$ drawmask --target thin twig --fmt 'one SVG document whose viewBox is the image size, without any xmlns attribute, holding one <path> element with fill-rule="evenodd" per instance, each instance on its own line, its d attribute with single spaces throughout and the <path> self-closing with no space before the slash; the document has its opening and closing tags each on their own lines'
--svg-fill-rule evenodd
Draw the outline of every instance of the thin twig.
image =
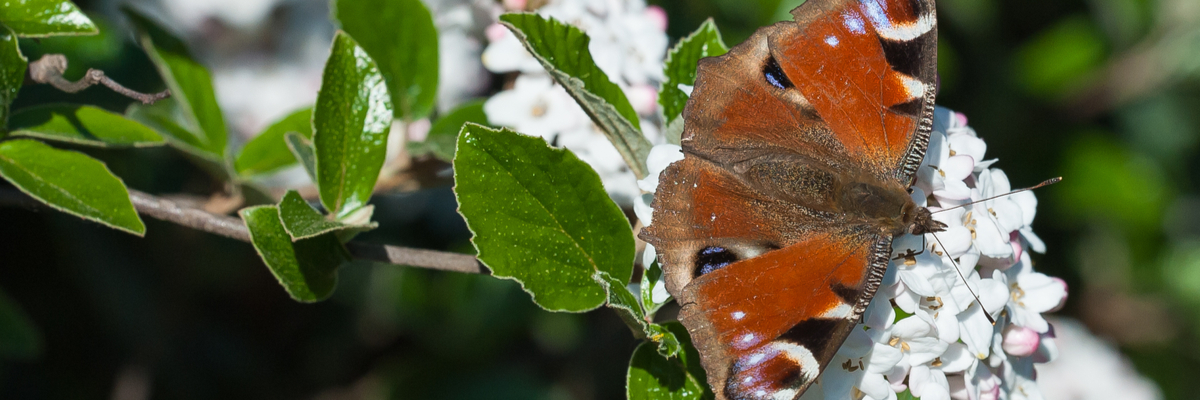
<svg viewBox="0 0 1200 400">
<path fill-rule="evenodd" d="M 135 190 L 130 190 L 130 196 L 135 208 L 141 214 L 180 225 L 245 242 L 250 242 L 249 230 L 240 219 L 224 215 L 213 214 L 202 210 L 203 202 L 189 200 L 185 197 L 174 199 L 156 196 Z M 412 248 L 356 242 L 351 242 L 346 245 L 354 258 L 364 260 L 438 270 L 468 273 L 488 274 L 487 270 L 471 255 Z M 0 204 L 27 207 L 41 204 L 12 189 L 0 189 Z"/>
<path fill-rule="evenodd" d="M 83 78 L 73 83 L 62 76 L 68 65 L 68 59 L 63 54 L 46 54 L 39 59 L 29 64 L 29 74 L 31 79 L 38 83 L 49 84 L 62 91 L 69 93 L 76 93 L 96 84 L 101 84 L 118 93 L 146 104 L 150 104 L 170 96 L 170 92 L 166 90 L 162 92 L 149 94 L 141 93 L 127 88 L 106 76 L 103 71 L 95 69 L 89 69 Z"/>
</svg>

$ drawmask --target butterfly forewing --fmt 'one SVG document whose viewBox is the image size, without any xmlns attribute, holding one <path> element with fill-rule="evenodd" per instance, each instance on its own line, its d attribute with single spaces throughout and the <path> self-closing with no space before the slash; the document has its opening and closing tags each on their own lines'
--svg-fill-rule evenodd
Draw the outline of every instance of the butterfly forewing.
<svg viewBox="0 0 1200 400">
<path fill-rule="evenodd" d="M 669 290 L 682 304 L 680 318 L 692 335 L 718 399 L 785 399 L 799 397 L 825 367 L 863 313 L 884 274 L 894 227 L 845 213 L 847 186 L 866 183 L 893 196 L 906 188 L 927 147 L 936 81 L 936 26 L 932 0 L 810 0 L 792 12 L 797 19 L 763 28 L 724 56 L 701 61 L 694 92 L 685 109 L 684 159 L 664 170 L 656 193 L 654 221 L 641 235 L 658 249 Z"/>
</svg>

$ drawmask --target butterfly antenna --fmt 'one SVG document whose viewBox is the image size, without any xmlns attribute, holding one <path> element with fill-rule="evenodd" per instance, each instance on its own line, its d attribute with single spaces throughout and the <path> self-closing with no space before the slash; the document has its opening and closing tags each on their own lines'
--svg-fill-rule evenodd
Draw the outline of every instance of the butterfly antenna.
<svg viewBox="0 0 1200 400">
<path fill-rule="evenodd" d="M 939 210 L 931 213 L 934 214 L 960 208 L 974 204 L 984 202 L 1022 192 L 1036 189 L 1063 181 L 1061 177 L 1055 177 L 1042 182 L 1034 186 L 1015 190 L 1002 194 L 952 207 Z"/>
<path fill-rule="evenodd" d="M 948 250 L 946 250 L 946 247 L 934 233 L 930 232 L 930 233 L 942 248 L 954 266 L 954 268 L 964 283 L 964 284 L 975 300 L 980 306 L 989 322 L 993 325 L 997 324 L 995 320 L 986 309 L 982 303 L 979 297 L 970 286 L 964 275 L 962 273 L 957 263 L 954 258 L 949 256 Z"/>
</svg>

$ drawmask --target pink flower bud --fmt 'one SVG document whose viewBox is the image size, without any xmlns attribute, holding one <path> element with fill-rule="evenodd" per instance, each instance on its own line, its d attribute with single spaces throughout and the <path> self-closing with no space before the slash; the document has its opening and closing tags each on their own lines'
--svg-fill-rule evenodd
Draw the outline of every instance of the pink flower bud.
<svg viewBox="0 0 1200 400">
<path fill-rule="evenodd" d="M 409 141 L 420 142 L 425 140 L 431 128 L 431 121 L 427 118 L 423 118 L 409 124 L 407 131 L 407 137 Z"/>
<path fill-rule="evenodd" d="M 979 387 L 979 400 L 1000 400 L 1000 382 L 998 378 L 993 376 L 991 379 L 987 379 L 980 382 Z"/>
<path fill-rule="evenodd" d="M 1010 355 L 1018 357 L 1025 357 L 1033 354 L 1038 348 L 1040 341 L 1039 333 L 1031 329 L 1015 325 L 1010 325 L 1004 329 L 1002 345 L 1003 350 Z"/>
<path fill-rule="evenodd" d="M 1010 234 L 1010 244 L 1013 250 L 1013 260 L 1020 260 L 1024 249 L 1020 240 L 1020 231 L 1012 231 Z"/>
<path fill-rule="evenodd" d="M 509 34 L 509 29 L 499 23 L 495 23 L 488 26 L 485 30 L 485 35 L 489 42 L 496 42 L 501 40 L 505 38 L 505 36 Z"/>
<path fill-rule="evenodd" d="M 527 0 L 503 0 L 502 4 L 505 9 L 511 11 L 525 11 L 527 4 Z"/>
<path fill-rule="evenodd" d="M 968 120 L 964 113 L 954 112 L 954 118 L 956 123 L 958 127 L 963 127 L 968 126 Z"/>
<path fill-rule="evenodd" d="M 651 115 L 657 110 L 657 92 L 654 87 L 644 84 L 631 86 L 627 92 L 628 97 L 631 104 L 637 113 L 644 115 Z"/>
<path fill-rule="evenodd" d="M 644 12 L 647 17 L 658 30 L 662 32 L 666 31 L 668 24 L 668 18 L 664 9 L 655 5 L 647 6 Z"/>
<path fill-rule="evenodd" d="M 1068 290 L 1068 286 L 1066 282 L 1060 278 L 1056 277 L 1052 277 L 1050 278 L 1063 287 L 1063 297 L 1059 300 L 1058 304 L 1046 312 L 1055 312 L 1061 310 L 1064 306 L 1067 300 L 1069 291 Z"/>
</svg>

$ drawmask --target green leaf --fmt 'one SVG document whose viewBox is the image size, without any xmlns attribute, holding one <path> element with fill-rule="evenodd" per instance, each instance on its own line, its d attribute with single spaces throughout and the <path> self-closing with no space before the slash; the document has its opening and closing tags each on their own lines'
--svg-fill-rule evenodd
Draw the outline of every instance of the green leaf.
<svg viewBox="0 0 1200 400">
<path fill-rule="evenodd" d="M 373 207 L 369 206 L 362 208 L 367 219 L 366 223 L 357 223 L 353 224 L 339 221 L 330 220 L 308 204 L 296 191 L 290 190 L 278 204 L 279 216 L 285 229 L 293 241 L 315 237 L 326 233 L 346 231 L 350 230 L 356 233 L 376 228 L 378 224 L 368 221 Z"/>
<path fill-rule="evenodd" d="M 710 399 L 714 396 L 708 389 L 703 370 L 700 366 L 698 354 L 688 338 L 686 330 L 678 322 L 670 322 L 663 326 L 682 340 L 685 351 L 679 353 L 678 357 L 669 358 L 656 351 L 652 343 L 644 342 L 634 351 L 627 375 L 627 399 L 634 400 Z"/>
<path fill-rule="evenodd" d="M 302 302 L 316 302 L 328 298 L 336 287 L 337 277 L 337 269 L 345 262 L 349 261 L 349 254 L 332 233 L 293 242 L 281 222 L 278 210 L 275 206 L 257 206 L 244 209 L 239 212 L 249 229 L 252 243 L 262 259 L 276 278 L 293 299 Z"/>
<path fill-rule="evenodd" d="M 18 0 L 14 5 L 12 1 L 6 2 L 0 9 L 0 22 L 12 28 L 20 37 L 42 37 L 72 35 L 93 35 L 99 32 L 93 22 L 74 4 L 68 0 Z"/>
<path fill-rule="evenodd" d="M 312 138 L 312 108 L 306 108 L 292 113 L 271 125 L 244 146 L 235 160 L 236 171 L 243 176 L 249 176 L 273 172 L 296 163 L 296 159 L 290 151 L 283 137 L 289 132 L 296 132 L 307 138 Z"/>
<path fill-rule="evenodd" d="M 500 16 L 501 22 L 507 26 L 543 66 L 546 70 L 579 104 L 614 145 L 638 178 L 643 178 L 649 173 L 645 163 L 652 145 L 641 133 L 638 117 L 622 90 L 596 65 L 588 49 L 589 37 L 577 28 L 536 14 L 524 13 L 511 13 Z"/>
<path fill-rule="evenodd" d="M 494 276 L 518 281 L 540 306 L 548 310 L 580 312 L 596 308 L 606 302 L 609 293 L 592 278 L 600 270 L 617 279 L 629 281 L 634 255 L 634 241 L 630 225 L 618 206 L 609 198 L 594 170 L 568 150 L 551 148 L 543 139 L 523 135 L 507 130 L 500 131 L 468 123 L 460 134 L 454 161 L 455 189 L 460 211 L 474 235 L 473 241 L 480 261 L 491 269 Z"/>
<path fill-rule="evenodd" d="M 121 147 L 125 146 L 140 147 L 156 146 L 164 144 L 164 139 L 151 128 L 120 115 L 93 106 L 66 104 L 44 105 L 20 110 L 11 115 L 9 125 L 10 135 L 31 137 L 47 140 L 102 147 Z"/>
<path fill-rule="evenodd" d="M 649 339 L 654 342 L 658 343 L 658 351 L 668 357 L 675 356 L 680 350 L 680 344 L 673 334 L 661 326 L 650 322 L 634 294 L 630 291 L 622 280 L 615 278 L 603 271 L 597 271 L 593 278 L 608 291 L 608 300 L 606 305 L 614 310 L 634 333 L 636 337 Z"/>
<path fill-rule="evenodd" d="M 139 104 L 131 104 L 125 112 L 125 116 L 154 130 L 171 146 L 196 156 L 215 162 L 223 161 L 221 154 L 209 150 L 202 133 L 198 133 L 198 129 L 186 126 L 182 111 L 177 105 L 174 99 L 168 98 L 149 105 Z"/>
<path fill-rule="evenodd" d="M 127 7 L 123 9 L 138 31 L 138 41 L 156 67 L 171 93 L 172 99 L 177 103 L 187 127 L 196 127 L 195 133 L 201 134 L 198 147 L 218 155 L 223 159 L 226 153 L 228 132 L 222 113 L 216 100 L 209 71 L 194 59 L 182 41 L 146 17 Z"/>
<path fill-rule="evenodd" d="M 312 142 L 299 133 L 293 132 L 289 132 L 283 137 L 290 151 L 303 167 L 310 178 L 313 182 L 317 182 L 316 173 L 316 158 L 313 147 Z"/>
<path fill-rule="evenodd" d="M 58 210 L 140 236 L 144 234 L 145 228 L 131 202 L 127 189 L 120 179 L 113 175 L 103 163 L 81 153 L 56 149 L 35 140 L 19 139 L 0 143 L 0 175 L 26 194 Z"/>
<path fill-rule="evenodd" d="M 407 146 L 412 156 L 419 156 L 431 154 L 440 159 L 447 161 L 453 161 L 457 136 L 464 124 L 468 122 L 486 126 L 490 125 L 483 110 L 484 99 L 463 104 L 445 116 L 437 120 L 432 126 L 425 140 L 421 142 L 408 142 Z"/>
<path fill-rule="evenodd" d="M 658 311 L 664 305 L 670 302 L 670 297 L 665 301 L 661 303 L 654 302 L 653 297 L 653 289 L 655 285 L 661 285 L 665 283 L 661 282 L 663 272 L 656 259 L 647 267 L 642 275 L 640 287 L 640 292 L 642 303 L 647 314 L 652 315 Z"/>
<path fill-rule="evenodd" d="M 26 315 L 7 295 L 0 293 L 0 358 L 9 359 L 19 359 L 26 360 L 33 359 L 40 355 L 42 348 L 42 341 L 40 333 Z"/>
<path fill-rule="evenodd" d="M 659 103 L 663 108 L 663 120 L 669 124 L 677 119 L 681 114 L 689 96 L 678 85 L 692 86 L 695 82 L 698 62 L 701 58 L 719 56 L 728 52 L 728 48 L 723 41 L 719 31 L 710 17 L 695 31 L 678 42 L 668 53 L 664 68 L 664 75 L 666 79 L 663 83 L 658 98 Z"/>
<path fill-rule="evenodd" d="M 6 127 L 9 115 L 9 108 L 23 84 L 27 67 L 27 60 L 20 52 L 17 37 L 12 30 L 0 24 L 0 128 Z"/>
<path fill-rule="evenodd" d="M 370 198 L 386 156 L 386 145 L 392 118 L 392 106 L 384 79 L 375 63 L 361 47 L 345 32 L 338 32 L 334 38 L 331 53 L 324 70 L 323 80 L 314 111 L 314 147 L 316 159 L 316 181 L 322 203 L 331 214 L 342 217 L 363 207 Z"/>
<path fill-rule="evenodd" d="M 433 107 L 438 85 L 438 36 L 431 13 L 420 0 L 346 0 L 336 2 L 336 19 L 340 22 L 342 29 L 351 35 L 379 66 L 387 83 L 395 109 L 395 118 L 410 121 L 417 120 L 429 114 Z"/>
</svg>

